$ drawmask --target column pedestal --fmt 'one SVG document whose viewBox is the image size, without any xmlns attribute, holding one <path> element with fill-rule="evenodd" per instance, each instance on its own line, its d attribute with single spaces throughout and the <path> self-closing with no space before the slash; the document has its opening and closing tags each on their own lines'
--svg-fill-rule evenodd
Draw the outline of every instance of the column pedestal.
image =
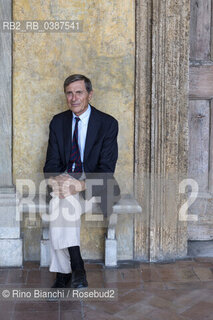
<svg viewBox="0 0 213 320">
<path fill-rule="evenodd" d="M 0 249 L 1 247 L 0 254 L 0 267 L 22 266 L 23 261 L 22 244 L 22 240 L 20 237 L 20 226 L 19 215 L 17 211 L 18 205 L 18 200 L 14 191 L 14 188 L 0 188 Z"/>
</svg>

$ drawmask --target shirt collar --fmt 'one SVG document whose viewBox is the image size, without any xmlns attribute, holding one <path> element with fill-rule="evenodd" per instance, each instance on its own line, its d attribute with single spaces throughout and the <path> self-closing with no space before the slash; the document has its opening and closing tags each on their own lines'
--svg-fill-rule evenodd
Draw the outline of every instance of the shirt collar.
<svg viewBox="0 0 213 320">
<path fill-rule="evenodd" d="M 88 104 L 88 108 L 87 109 L 84 113 L 79 116 L 80 120 L 84 123 L 85 123 L 85 120 L 86 122 L 91 112 L 91 108 L 90 104 Z M 76 116 L 73 112 L 73 120 Z"/>
</svg>

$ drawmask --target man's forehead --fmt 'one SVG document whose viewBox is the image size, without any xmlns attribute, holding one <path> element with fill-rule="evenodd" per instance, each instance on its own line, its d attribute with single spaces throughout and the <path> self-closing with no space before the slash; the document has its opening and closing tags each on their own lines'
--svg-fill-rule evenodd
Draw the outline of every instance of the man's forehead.
<svg viewBox="0 0 213 320">
<path fill-rule="evenodd" d="M 69 84 L 66 88 L 66 92 L 68 90 L 75 90 L 82 89 L 80 90 L 85 89 L 86 89 L 84 80 L 80 80 L 73 82 Z"/>
</svg>

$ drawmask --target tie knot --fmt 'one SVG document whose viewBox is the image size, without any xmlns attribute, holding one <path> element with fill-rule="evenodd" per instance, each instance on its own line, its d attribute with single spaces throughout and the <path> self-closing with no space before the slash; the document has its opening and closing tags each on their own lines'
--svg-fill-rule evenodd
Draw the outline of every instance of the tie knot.
<svg viewBox="0 0 213 320">
<path fill-rule="evenodd" d="M 75 117 L 76 122 L 78 123 L 80 120 L 80 118 L 79 117 Z"/>
</svg>

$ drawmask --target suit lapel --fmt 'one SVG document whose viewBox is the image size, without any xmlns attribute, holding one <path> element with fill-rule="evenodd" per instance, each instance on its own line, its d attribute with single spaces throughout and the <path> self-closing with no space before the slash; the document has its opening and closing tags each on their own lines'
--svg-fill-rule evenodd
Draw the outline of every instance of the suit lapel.
<svg viewBox="0 0 213 320">
<path fill-rule="evenodd" d="M 100 126 L 101 125 L 94 107 L 91 106 L 91 112 L 88 124 L 86 139 L 85 145 L 84 156 L 84 162 L 86 161 L 89 154 L 93 145 L 96 140 Z"/>
<path fill-rule="evenodd" d="M 71 154 L 72 138 L 72 112 L 70 111 L 68 111 L 68 113 L 64 118 L 64 129 L 63 127 L 64 135 L 64 151 L 66 162 L 66 164 L 68 164 L 70 155 Z"/>
</svg>

